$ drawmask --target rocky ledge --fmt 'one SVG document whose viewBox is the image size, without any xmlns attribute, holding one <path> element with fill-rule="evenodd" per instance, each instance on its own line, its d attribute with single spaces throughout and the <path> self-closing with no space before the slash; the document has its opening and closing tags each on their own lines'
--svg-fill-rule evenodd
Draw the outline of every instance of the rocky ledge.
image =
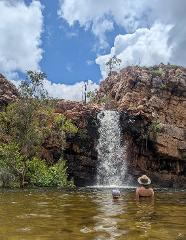
<svg viewBox="0 0 186 240">
<path fill-rule="evenodd" d="M 106 98 L 108 102 L 113 104 L 106 104 L 110 108 L 115 107 L 121 114 L 121 122 L 124 140 L 128 147 L 128 159 L 129 171 L 133 176 L 137 176 L 143 172 L 151 176 L 155 182 L 160 183 L 166 186 L 186 186 L 186 68 L 170 65 L 161 65 L 147 68 L 143 67 L 128 67 L 120 71 L 120 73 L 114 73 L 101 83 L 99 94 L 99 99 Z"/>
</svg>

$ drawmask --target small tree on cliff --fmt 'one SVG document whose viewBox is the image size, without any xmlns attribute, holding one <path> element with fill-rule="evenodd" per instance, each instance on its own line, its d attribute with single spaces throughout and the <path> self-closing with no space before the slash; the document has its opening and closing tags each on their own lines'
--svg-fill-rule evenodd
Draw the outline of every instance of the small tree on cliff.
<svg viewBox="0 0 186 240">
<path fill-rule="evenodd" d="M 44 89 L 43 84 L 45 77 L 45 73 L 29 71 L 28 70 L 26 80 L 22 81 L 19 90 L 20 98 L 15 102 L 9 105 L 5 111 L 0 113 L 0 141 L 1 145 L 0 152 L 0 167 L 6 169 L 18 178 L 21 186 L 23 187 L 28 166 L 27 162 L 32 160 L 35 157 L 39 157 L 43 145 L 47 139 L 52 139 L 57 145 L 59 149 L 62 149 L 65 143 L 65 139 L 66 133 L 74 133 L 78 130 L 72 123 L 63 116 L 59 114 L 55 114 L 53 106 L 49 100 L 47 91 Z"/>
<path fill-rule="evenodd" d="M 122 61 L 120 60 L 122 59 L 117 58 L 115 54 L 114 56 L 109 58 L 109 60 L 105 63 L 107 64 L 105 64 L 109 71 L 108 75 L 111 76 L 112 72 L 117 68 L 115 67 L 119 67 Z"/>
</svg>

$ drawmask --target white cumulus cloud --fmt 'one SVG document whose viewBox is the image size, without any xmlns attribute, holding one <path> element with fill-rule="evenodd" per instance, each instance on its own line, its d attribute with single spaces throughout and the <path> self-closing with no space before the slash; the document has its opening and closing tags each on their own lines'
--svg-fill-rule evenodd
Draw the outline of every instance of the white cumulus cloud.
<svg viewBox="0 0 186 240">
<path fill-rule="evenodd" d="M 168 44 L 169 38 L 169 34 L 173 26 L 169 25 L 155 24 L 151 29 L 143 28 L 137 29 L 134 33 L 130 34 L 122 35 L 118 35 L 115 39 L 114 45 L 111 49 L 110 53 L 106 55 L 100 56 L 96 59 L 96 63 L 100 65 L 101 72 L 103 77 L 106 77 L 108 70 L 105 64 L 111 56 L 115 55 L 122 60 L 121 67 L 125 67 L 129 65 L 134 65 L 151 66 L 162 62 L 166 63 L 170 61 L 172 54 L 173 48 Z"/>
<path fill-rule="evenodd" d="M 186 65 L 186 54 L 183 52 L 186 45 L 186 13 L 185 15 L 186 4 L 186 0 L 124 0 L 100 0 L 60 0 L 60 6 L 59 15 L 68 22 L 71 26 L 77 22 L 86 29 L 90 29 L 100 40 L 100 44 L 104 47 L 108 46 L 106 43 L 107 41 L 105 33 L 114 29 L 115 24 L 121 27 L 127 34 L 115 36 L 114 45 L 107 55 L 100 56 L 95 60 L 100 66 L 102 74 L 105 77 L 105 63 L 111 55 L 116 54 L 122 61 L 122 65 L 125 66 L 131 64 L 151 65 L 160 63 L 161 62 L 166 63 L 168 62 L 180 65 Z M 108 21 L 109 24 L 104 25 L 104 21 Z"/>
<path fill-rule="evenodd" d="M 0 72 L 4 73 L 7 76 L 11 75 L 15 75 L 16 71 L 20 71 L 23 72 L 30 69 L 35 70 L 39 69 L 39 63 L 42 59 L 41 38 L 43 23 L 42 7 L 40 1 L 33 0 L 30 5 L 26 5 L 23 1 L 19 0 L 1 0 L 0 3 Z"/>
<path fill-rule="evenodd" d="M 91 24 L 95 25 L 97 21 L 100 25 L 100 22 L 106 21 L 104 20 L 109 18 L 110 22 L 116 22 L 117 24 L 122 26 L 129 30 L 136 29 L 140 25 L 144 25 L 144 19 L 141 17 L 145 15 L 144 10 L 144 6 L 147 0 L 124 0 L 126 1 L 120 0 L 63 0 L 59 0 L 60 4 L 59 15 L 63 18 L 72 26 L 75 22 L 79 22 L 80 25 L 88 28 L 92 26 Z M 110 30 L 110 25 L 108 28 L 106 26 L 105 31 Z"/>
<path fill-rule="evenodd" d="M 71 85 L 59 83 L 54 83 L 46 79 L 45 81 L 44 79 L 44 83 L 43 85 L 44 87 L 47 91 L 50 97 L 58 99 L 64 99 L 68 100 L 81 101 L 84 96 L 84 81 L 81 81 Z M 99 88 L 99 85 L 95 83 L 91 80 L 88 80 L 87 83 L 87 92 L 92 91 L 93 91 Z M 10 81 L 18 88 L 21 82 L 22 81 L 18 81 L 12 80 Z"/>
<path fill-rule="evenodd" d="M 51 81 L 47 80 L 45 80 L 44 85 L 45 88 L 48 92 L 50 97 L 54 97 L 55 98 L 71 100 L 80 101 L 82 100 L 82 98 L 84 90 L 84 83 L 83 81 L 70 85 L 58 83 L 52 83 Z M 88 80 L 87 91 L 93 91 L 97 89 L 98 89 L 99 86 L 97 84 L 90 80 Z"/>
<path fill-rule="evenodd" d="M 100 47 L 103 48 L 108 46 L 107 41 L 106 43 L 105 33 L 113 30 L 114 26 L 114 22 L 117 24 L 122 26 L 129 31 L 136 29 L 140 25 L 144 25 L 144 21 L 141 17 L 143 13 L 143 3 L 145 0 L 136 1 L 126 0 L 125 1 L 121 0 L 116 0 L 118 1 L 112 0 L 60 0 L 60 6 L 59 13 L 60 17 L 64 19 L 68 22 L 70 26 L 77 22 L 86 29 L 91 29 L 92 32 L 99 38 L 100 42 Z"/>
</svg>

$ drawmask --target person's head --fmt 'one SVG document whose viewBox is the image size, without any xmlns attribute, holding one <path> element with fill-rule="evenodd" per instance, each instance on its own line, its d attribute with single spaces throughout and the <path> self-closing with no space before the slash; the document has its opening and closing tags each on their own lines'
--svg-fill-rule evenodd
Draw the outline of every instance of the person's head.
<svg viewBox="0 0 186 240">
<path fill-rule="evenodd" d="M 150 178 L 145 175 L 142 175 L 142 176 L 138 178 L 138 182 L 140 185 L 145 187 L 148 188 L 151 183 L 151 182 Z"/>
<path fill-rule="evenodd" d="M 112 193 L 113 199 L 118 199 L 121 195 L 120 190 L 118 189 L 114 189 L 116 190 L 112 190 Z"/>
</svg>

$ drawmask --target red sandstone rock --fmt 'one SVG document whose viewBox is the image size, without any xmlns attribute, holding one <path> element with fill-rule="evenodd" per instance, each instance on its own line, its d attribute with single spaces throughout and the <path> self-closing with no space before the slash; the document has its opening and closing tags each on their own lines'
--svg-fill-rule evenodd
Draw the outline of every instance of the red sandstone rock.
<svg viewBox="0 0 186 240">
<path fill-rule="evenodd" d="M 160 64 L 160 65 L 148 68 L 134 66 L 123 69 L 117 75 L 109 76 L 106 80 L 102 82 L 98 94 L 100 99 L 105 96 L 115 102 L 116 107 L 123 115 L 122 125 L 124 136 L 128 135 L 128 141 L 131 137 L 131 143 L 129 144 L 129 156 L 128 160 L 131 166 L 131 171 L 139 170 L 148 173 L 153 172 L 166 181 L 172 179 L 178 182 L 179 177 L 175 177 L 177 174 L 182 175 L 182 184 L 184 181 L 184 175 L 186 176 L 186 68 Z M 168 175 L 163 177 L 164 173 L 160 174 L 160 169 L 168 170 Z M 152 125 L 154 125 L 153 134 L 146 130 Z M 161 125 L 161 129 L 157 128 Z M 185 178 L 185 186 L 186 184 L 186 177 Z M 170 173 L 172 177 L 170 179 Z M 130 149 L 132 149 L 131 154 Z"/>
<path fill-rule="evenodd" d="M 168 157 L 174 157 L 182 160 L 178 147 L 181 141 L 186 141 L 186 99 L 185 95 L 186 91 L 186 68 L 180 67 L 173 68 L 171 65 L 160 65 L 151 68 L 131 67 L 124 69 L 117 75 L 111 76 L 101 83 L 99 94 L 101 96 L 107 95 L 110 99 L 115 100 L 117 107 L 119 111 L 129 111 L 131 116 L 138 116 L 140 115 L 144 118 L 149 119 L 149 122 L 160 123 L 164 125 L 164 131 L 159 134 L 153 140 L 157 148 L 157 152 L 164 154 Z M 180 138 L 181 134 L 183 138 Z M 175 136 L 176 131 L 177 135 Z"/>
<path fill-rule="evenodd" d="M 5 105 L 6 105 L 10 102 L 16 100 L 16 99 L 18 96 L 18 92 L 15 86 L 11 83 L 1 74 L 0 75 L 0 108 Z"/>
</svg>

